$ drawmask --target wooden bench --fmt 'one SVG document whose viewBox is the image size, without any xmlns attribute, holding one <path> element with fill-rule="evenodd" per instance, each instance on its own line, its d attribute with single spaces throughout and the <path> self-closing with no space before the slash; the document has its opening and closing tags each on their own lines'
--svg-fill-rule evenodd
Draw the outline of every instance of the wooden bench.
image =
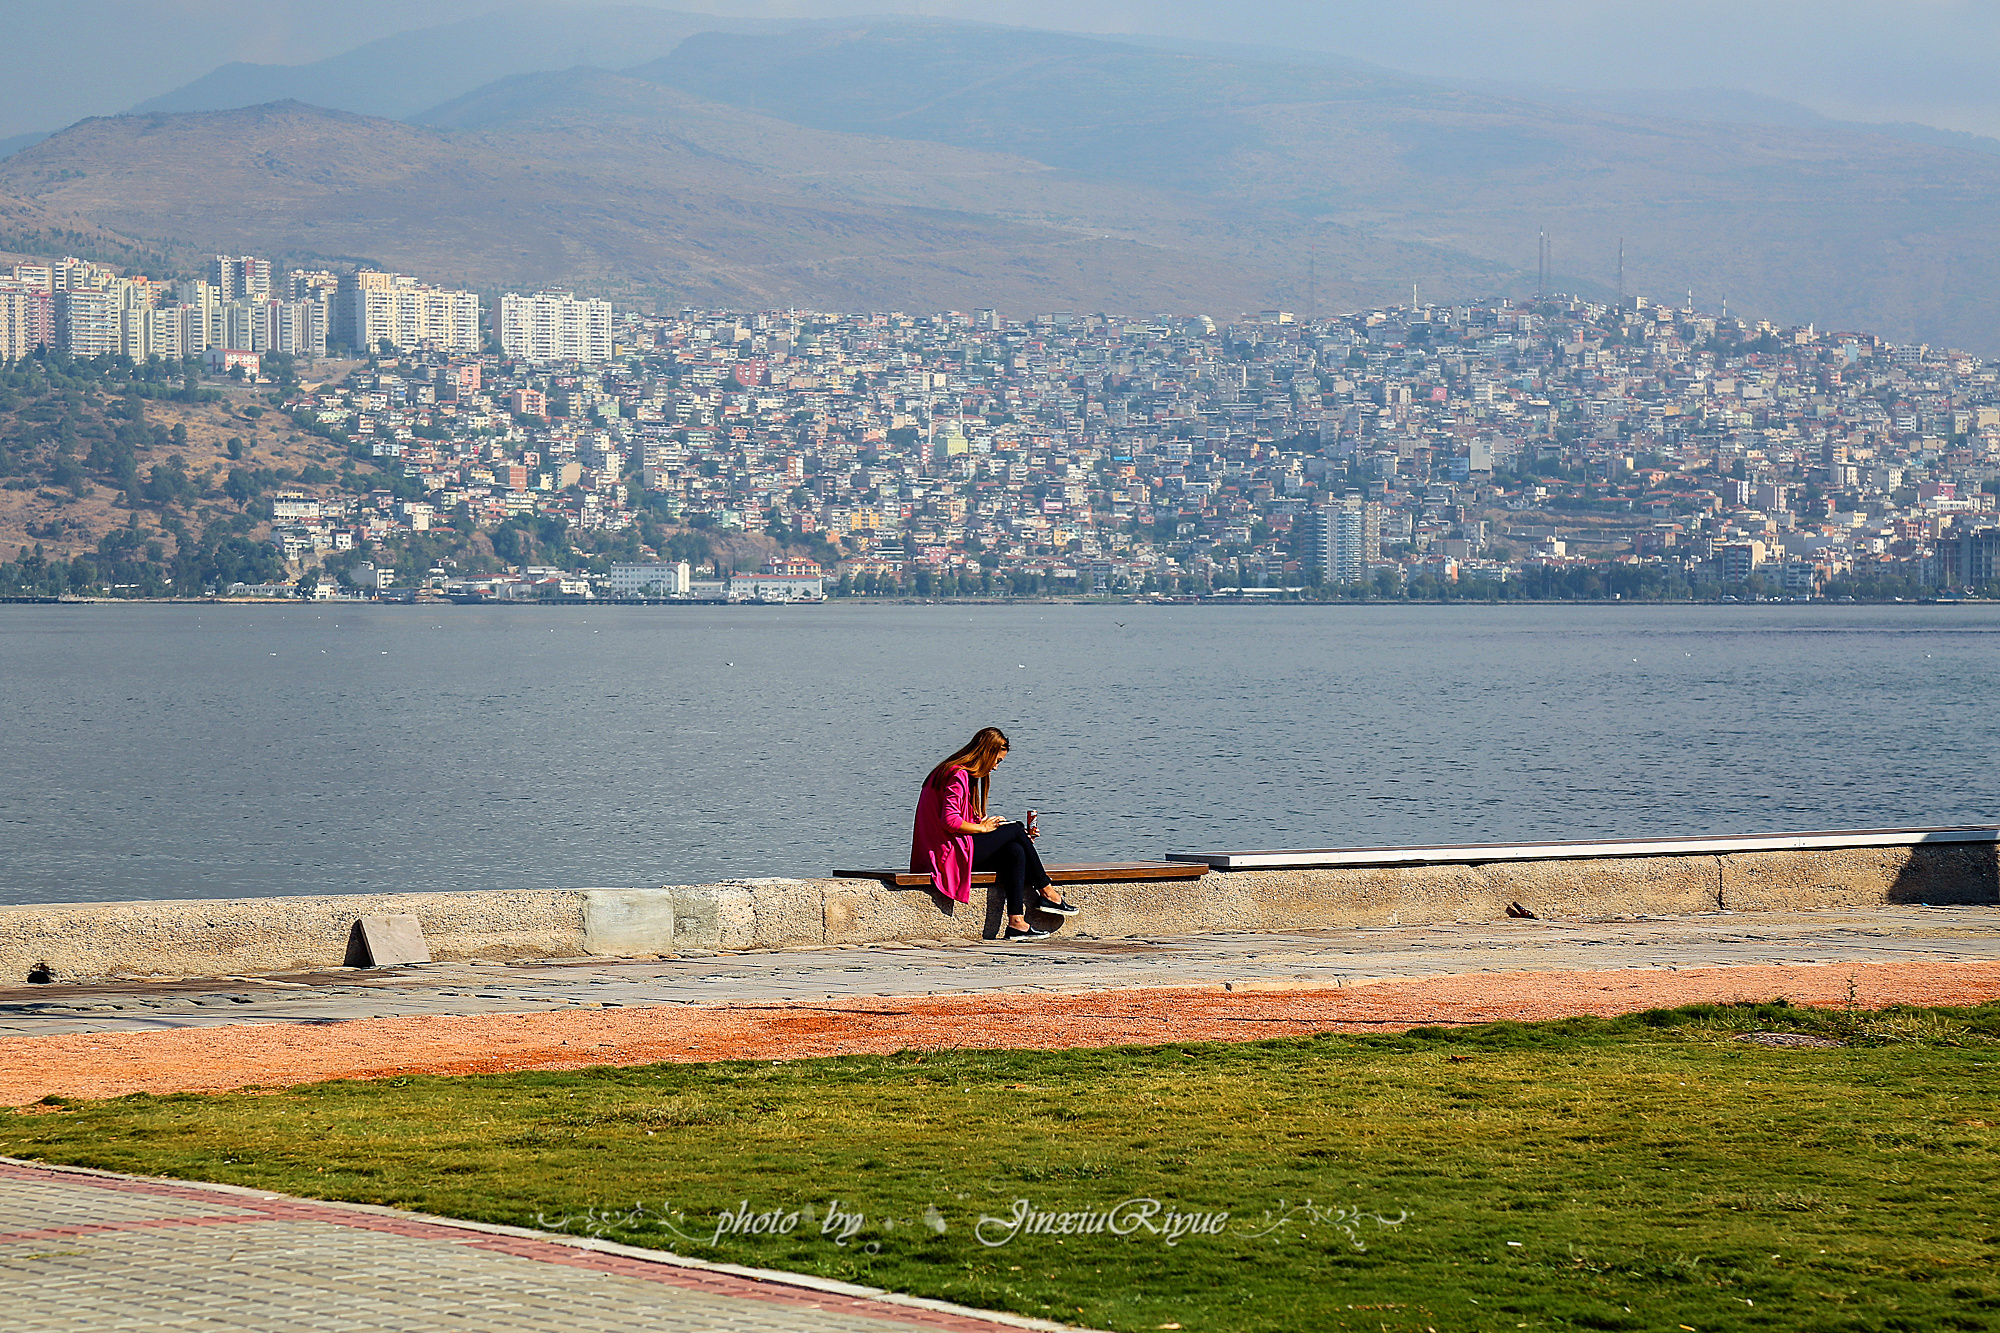
<svg viewBox="0 0 2000 1333">
<path fill-rule="evenodd" d="M 1053 883 L 1095 883 L 1125 881 L 1189 881 L 1201 879 L 1211 867 L 1202 863 L 1152 862 L 1085 862 L 1081 863 L 1050 864 L 1043 866 Z M 893 869 L 835 870 L 834 877 L 844 879 L 872 879 L 892 888 L 932 888 L 931 875 Z M 993 885 L 997 880 L 992 872 L 976 872 L 970 877 L 973 885 Z"/>
</svg>

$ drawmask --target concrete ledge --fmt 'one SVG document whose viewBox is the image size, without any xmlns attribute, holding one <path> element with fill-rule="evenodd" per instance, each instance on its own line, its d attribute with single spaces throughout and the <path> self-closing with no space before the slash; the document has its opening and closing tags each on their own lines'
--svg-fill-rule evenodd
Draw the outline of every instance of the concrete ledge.
<svg viewBox="0 0 2000 1333">
<path fill-rule="evenodd" d="M 433 893 L 211 900 L 175 900 L 0 907 L 0 983 L 18 984 L 43 966 L 64 982 L 124 974 L 181 976 L 300 971 L 342 966 L 351 925 L 361 915 L 410 913 L 418 917 L 435 958 L 450 959 L 542 958 L 583 952 L 583 896 L 575 892 Z"/>
<path fill-rule="evenodd" d="M 1335 868 L 1396 865 L 1453 864 L 1475 865 L 1497 862 L 1563 860 L 1916 846 L 1939 844 L 2000 844 L 2000 826 L 1960 827 L 1850 830 L 1664 839 L 1603 839 L 1599 840 L 1202 853 L 1167 853 L 1166 860 L 1204 864 L 1219 870 Z"/>
<path fill-rule="evenodd" d="M 0 907 L 0 984 L 18 984 L 43 968 L 58 982 L 124 975 L 205 976 L 317 970 L 341 966 L 351 923 L 362 914 L 412 913 L 419 918 L 434 958 L 445 960 L 628 956 L 917 940 L 992 938 L 1002 925 L 1002 904 L 990 889 L 961 908 L 924 889 L 895 889 L 867 879 L 746 879 L 694 886 L 112 903 Z M 1674 916 L 1723 910 L 1804 910 L 1896 904 L 2000 904 L 1999 841 L 1905 836 L 1902 842 L 1871 841 L 1885 831 L 1864 831 L 1840 846 L 1743 848 L 1750 840 L 1726 840 L 1735 850 L 1245 869 L 1195 882 L 1143 881 L 1071 884 L 1065 890 L 1084 913 L 1068 920 L 1042 919 L 1062 933 L 1107 938 L 1159 937 L 1225 930 L 1281 931 L 1495 921 L 1516 901 L 1543 918 Z"/>
<path fill-rule="evenodd" d="M 1797 852 L 1774 851 L 1742 852 L 1718 856 L 1724 904 L 1737 911 L 1806 910 L 1891 904 L 1992 905 L 2000 900 L 2000 845 L 1965 841 L 1898 846 L 1849 847 Z"/>
</svg>

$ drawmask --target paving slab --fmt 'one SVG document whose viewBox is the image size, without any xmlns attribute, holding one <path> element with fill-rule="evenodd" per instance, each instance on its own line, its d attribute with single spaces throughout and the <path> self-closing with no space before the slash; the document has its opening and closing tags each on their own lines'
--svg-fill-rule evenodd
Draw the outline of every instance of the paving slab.
<svg viewBox="0 0 2000 1333">
<path fill-rule="evenodd" d="M 29 1333 L 100 1333 L 104 1330 L 323 1330 L 327 1333 L 420 1333 L 456 1329 L 490 1333 L 763 1333 L 1004 1333 L 1008 1329 L 1065 1330 L 1068 1325 L 980 1311 L 823 1279 L 695 1260 L 610 1243 L 458 1221 L 378 1207 L 330 1204 L 259 1191 L 0 1160 L 0 1289 L 9 1295 L 9 1327 Z"/>
<path fill-rule="evenodd" d="M 837 1000 L 845 998 L 1307 982 L 1323 986 L 1494 972 L 2000 960 L 2000 908 L 1896 906 L 1872 909 L 1734 913 L 1636 920 L 1511 920 L 1451 926 L 1365 928 L 1285 933 L 1219 932 L 1174 938 L 1101 940 L 1069 932 L 1035 943 L 924 942 L 636 959 L 593 958 L 511 964 L 462 962 L 271 976 L 22 986 L 0 989 L 0 1037 L 147 1031 L 253 1023 L 333 1023 L 367 1018 L 548 1012 L 563 1009 Z"/>
</svg>

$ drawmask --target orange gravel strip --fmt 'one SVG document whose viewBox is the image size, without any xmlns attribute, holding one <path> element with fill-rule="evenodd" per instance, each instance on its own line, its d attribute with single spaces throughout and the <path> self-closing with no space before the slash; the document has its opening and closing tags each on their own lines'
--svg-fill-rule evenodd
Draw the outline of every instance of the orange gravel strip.
<svg viewBox="0 0 2000 1333">
<path fill-rule="evenodd" d="M 1851 977 L 1861 1006 L 1977 1004 L 2000 998 L 2000 961 L 1465 974 L 1327 989 L 1296 983 L 1102 990 L 1077 993 L 1014 993 L 557 1011 L 522 1014 L 396 1017 L 327 1024 L 251 1024 L 141 1032 L 0 1038 L 0 1105 L 23 1106 L 50 1094 L 97 1100 L 133 1092 L 219 1091 L 252 1086 L 274 1087 L 339 1078 L 373 1079 L 408 1074 L 460 1074 L 731 1059 L 789 1059 L 904 1050 L 1062 1048 L 1200 1041 L 1245 1041 L 1315 1032 L 1394 1032 L 1415 1026 L 1616 1014 L 1702 1002 L 1764 1001 L 1779 996 L 1818 1007 L 1845 1004 Z"/>
</svg>

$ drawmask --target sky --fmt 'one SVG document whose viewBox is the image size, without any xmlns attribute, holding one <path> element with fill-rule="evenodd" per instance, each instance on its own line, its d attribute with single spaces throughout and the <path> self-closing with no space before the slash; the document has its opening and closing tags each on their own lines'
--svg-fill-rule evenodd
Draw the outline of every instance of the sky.
<svg viewBox="0 0 2000 1333">
<path fill-rule="evenodd" d="M 1409 0 L 843 0 L 681 0 L 651 7 L 766 17 L 906 13 L 1111 35 L 1126 33 L 1312 48 L 1422 75 L 1594 88 L 1737 89 L 1794 100 L 1838 119 L 1912 121 L 2000 137 L 2000 3 L 1995 0 Z M 59 128 L 85 116 L 112 114 L 193 80 L 226 62 L 305 63 L 399 31 L 467 18 L 501 8 L 500 0 L 47 0 L 8 0 L 0 34 L 0 137 Z"/>
</svg>

